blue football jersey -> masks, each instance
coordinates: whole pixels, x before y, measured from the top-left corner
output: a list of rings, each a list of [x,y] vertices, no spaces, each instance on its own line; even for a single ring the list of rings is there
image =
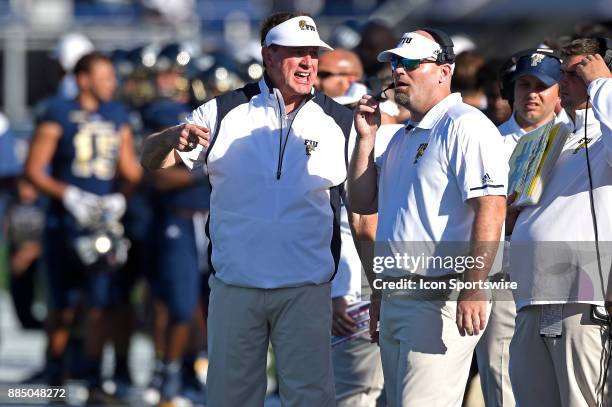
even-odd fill
[[[203,179],[189,187],[156,193],[156,198],[158,204],[161,209],[171,210],[176,209],[203,210],[209,208],[210,194],[210,187],[207,179]],[[182,121],[191,111],[190,105],[180,103],[167,99],[160,99],[150,104],[143,109],[142,116],[144,126],[151,131],[158,131],[165,128],[176,125]]]
[[[55,99],[49,105],[41,121],[55,122],[62,127],[62,133],[50,165],[50,172],[53,177],[64,182],[74,185],[86,191],[101,195],[113,192],[115,185],[115,180],[120,144],[119,128],[128,123],[128,112],[121,104],[114,102],[101,103],[96,113],[82,110],[77,100],[67,100]]]

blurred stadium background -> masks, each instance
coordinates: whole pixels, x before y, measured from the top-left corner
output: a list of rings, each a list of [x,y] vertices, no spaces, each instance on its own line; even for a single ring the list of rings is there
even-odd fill
[[[0,109],[6,116],[18,140],[18,155],[24,156],[27,142],[35,126],[37,114],[46,98],[55,94],[65,73],[61,56],[81,45],[77,42],[65,44],[67,33],[78,33],[89,39],[95,48],[112,55],[120,81],[120,97],[133,107],[144,104],[155,96],[151,83],[151,70],[162,65],[165,58],[180,66],[184,82],[177,91],[189,93],[193,103],[204,101],[216,92],[223,92],[260,76],[262,72],[259,55],[259,24],[270,12],[298,10],[313,14],[324,39],[333,46],[348,48],[361,47],[361,56],[376,55],[393,34],[392,45],[401,33],[425,26],[440,28],[453,35],[458,46],[474,48],[487,59],[502,59],[521,49],[533,47],[545,42],[553,44],[576,33],[609,33],[612,26],[612,2],[607,0],[401,0],[0,0]],[[5,235],[1,232],[0,263],[0,383],[17,383],[41,368],[44,362],[45,336],[41,329],[24,329],[16,317],[8,289],[9,281],[8,259]],[[133,337],[130,358],[135,383],[143,387],[149,379],[153,363],[153,349],[143,323]],[[42,322],[46,313],[43,277],[38,276],[32,310],[33,316]],[[137,286],[133,294],[133,303],[138,307],[146,290]],[[376,31],[363,31],[373,23],[390,28],[386,34]],[[374,75],[379,67],[371,66],[364,60],[366,75]],[[105,358],[107,371],[112,369],[110,356]],[[147,318],[147,310],[138,309],[143,320]]]

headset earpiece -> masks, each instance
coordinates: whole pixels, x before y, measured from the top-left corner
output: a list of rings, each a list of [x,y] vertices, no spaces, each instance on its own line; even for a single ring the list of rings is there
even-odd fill
[[[602,57],[609,70],[612,70],[612,39],[603,37],[597,37],[596,39],[599,45],[599,53]]]
[[[440,44],[442,51],[437,57],[436,62],[439,64],[450,64],[454,63],[455,59],[454,49],[453,51],[454,44],[450,36],[444,32],[440,30],[431,28],[422,28],[421,30],[426,32],[430,34],[438,44]]]

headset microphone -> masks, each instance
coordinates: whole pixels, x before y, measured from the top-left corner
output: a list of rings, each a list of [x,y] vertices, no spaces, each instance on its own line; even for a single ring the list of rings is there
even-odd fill
[[[395,83],[393,83],[391,84],[379,92],[378,94],[374,95],[374,99],[379,102],[390,99],[387,97],[386,92],[392,89],[395,89],[396,86]]]

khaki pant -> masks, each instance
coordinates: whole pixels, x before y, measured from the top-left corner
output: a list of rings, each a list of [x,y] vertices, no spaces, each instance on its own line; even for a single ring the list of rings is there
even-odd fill
[[[335,407],[335,394],[331,358],[331,311],[330,284],[314,285],[294,288],[266,289],[245,288],[227,285],[212,275],[209,281],[211,288],[208,325],[209,356],[208,385],[208,407],[261,407],[264,403],[266,388],[266,359],[269,341],[274,352],[282,405],[289,407]]]
[[[491,312],[485,331],[476,348],[476,352],[482,390],[487,407],[509,407],[516,406],[509,375],[509,348],[514,332],[516,312],[516,306],[510,290],[500,293],[496,289],[493,293],[493,300]]]
[[[380,397],[383,387],[383,377],[379,346],[370,342],[369,334],[340,344],[332,349],[332,356],[334,372],[337,407],[370,407],[377,406],[377,401]]]
[[[388,407],[421,407],[461,407],[474,350],[481,336],[460,336],[456,323],[456,301],[433,301],[417,300],[399,296],[383,297],[380,326],[380,344]],[[490,303],[487,310],[487,316],[490,311]]]
[[[590,321],[590,304],[565,304],[563,307],[562,338],[542,338],[539,333],[539,328],[542,306],[530,306],[522,308],[517,314],[515,334],[510,345],[510,376],[517,404],[523,407],[561,407],[598,406],[597,401],[601,399],[601,380],[607,360],[602,349],[607,343],[607,330]],[[606,393],[612,383],[608,374]],[[610,406],[609,402],[604,402],[604,406]]]

